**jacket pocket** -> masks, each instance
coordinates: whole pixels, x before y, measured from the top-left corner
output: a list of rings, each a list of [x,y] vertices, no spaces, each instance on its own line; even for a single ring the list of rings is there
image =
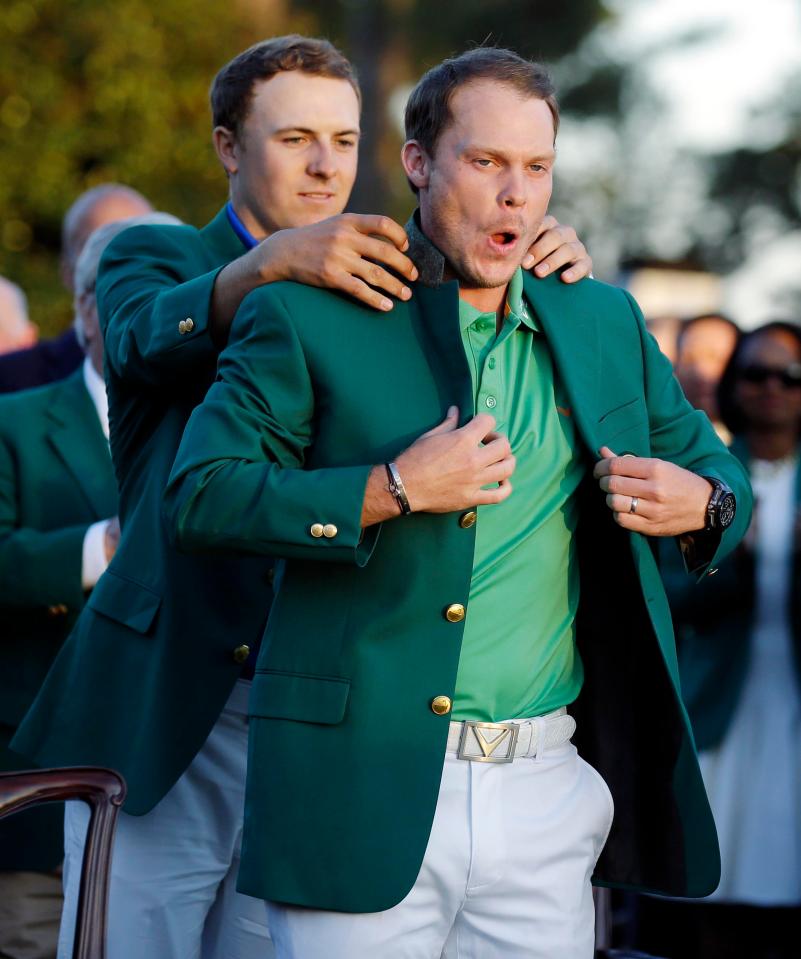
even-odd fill
[[[350,681],[346,679],[266,670],[256,670],[250,700],[249,715],[255,718],[285,719],[311,723],[336,724],[342,721],[350,691]]]
[[[160,595],[148,587],[107,570],[100,578],[90,594],[87,604],[92,610],[116,622],[143,634],[148,633],[163,600]]]
[[[643,433],[647,434],[649,426],[648,420],[643,401],[640,396],[635,398],[605,413],[599,420],[598,430],[604,445],[608,445],[611,440],[618,436],[631,430],[639,429]]]

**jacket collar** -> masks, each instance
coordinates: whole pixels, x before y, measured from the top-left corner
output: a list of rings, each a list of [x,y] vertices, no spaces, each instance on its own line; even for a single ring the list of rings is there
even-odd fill
[[[440,286],[445,282],[444,277],[446,262],[445,256],[429,239],[423,232],[420,223],[419,207],[413,213],[406,225],[405,229],[409,242],[407,254],[417,268],[419,273],[418,282],[425,286],[435,288]]]

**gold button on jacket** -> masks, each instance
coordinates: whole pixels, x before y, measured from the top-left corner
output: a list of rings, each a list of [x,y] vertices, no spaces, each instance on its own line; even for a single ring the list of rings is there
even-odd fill
[[[323,528],[323,535],[327,538],[334,538],[338,532],[338,528],[333,524],[326,524]]]
[[[460,517],[459,522],[460,528],[467,529],[471,527],[475,524],[477,517],[477,512],[474,510],[463,513]]]
[[[238,664],[243,664],[248,659],[250,652],[250,647],[244,644],[235,648],[232,653],[234,661]]]
[[[187,317],[185,321],[184,320],[186,332],[191,332],[194,328],[194,322],[191,317]]]
[[[187,331],[186,324],[186,320],[180,320],[178,326],[178,333],[184,335]]]
[[[449,697],[441,695],[433,698],[430,704],[431,711],[438,715],[447,715],[451,710],[452,706],[452,702]]]
[[[317,538],[321,538],[324,534],[324,529],[323,524],[319,523],[314,523],[310,528],[310,533],[312,537]]]
[[[452,623],[457,623],[462,621],[465,617],[465,610],[464,605],[457,603],[448,606],[444,613],[446,619]]]

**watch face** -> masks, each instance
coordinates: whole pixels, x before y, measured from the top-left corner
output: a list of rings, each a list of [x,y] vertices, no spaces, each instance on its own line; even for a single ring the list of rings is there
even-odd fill
[[[734,518],[736,511],[736,500],[733,493],[727,492],[722,498],[718,508],[719,524],[721,529],[725,529],[730,526]]]

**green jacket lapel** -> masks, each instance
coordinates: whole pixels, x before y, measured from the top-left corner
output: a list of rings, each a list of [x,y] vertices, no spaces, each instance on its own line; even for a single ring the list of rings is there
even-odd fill
[[[83,368],[65,380],[54,396],[52,405],[47,410],[49,421],[48,438],[56,454],[75,480],[98,519],[104,519],[115,514],[117,509],[116,498],[109,492],[116,489],[108,445],[100,424],[95,407],[83,381]]]
[[[437,286],[426,286],[421,283],[415,285],[413,303],[419,312],[419,317],[422,327],[418,334],[423,348],[427,354],[441,397],[443,412],[451,405],[458,405],[461,426],[471,419],[475,411],[472,380],[461,337],[458,316],[458,284],[454,281]]]
[[[598,445],[595,427],[598,420],[600,348],[598,318],[581,283],[573,286],[564,283],[555,275],[541,280],[524,271],[524,288],[525,294],[544,330],[552,355],[555,367],[569,397],[573,415],[581,437],[593,455],[597,455]]]

